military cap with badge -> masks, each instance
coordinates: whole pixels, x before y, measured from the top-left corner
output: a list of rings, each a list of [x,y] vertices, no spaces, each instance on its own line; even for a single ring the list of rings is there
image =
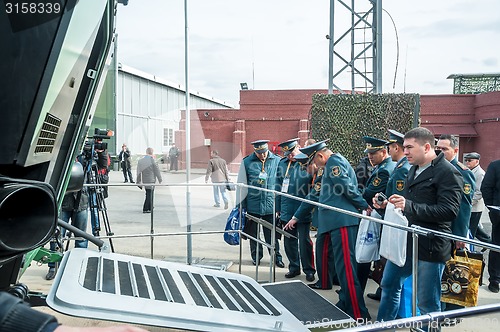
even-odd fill
[[[327,147],[326,142],[330,141],[327,139],[312,144],[305,147],[299,149],[301,153],[307,155],[308,159],[307,164],[311,163],[314,158],[314,157],[317,152],[322,150]]]
[[[269,140],[257,140],[250,143],[254,146],[254,151],[257,153],[266,153],[264,152],[268,151],[268,144]]]
[[[282,149],[284,157],[287,157],[295,148],[298,144],[298,142],[299,138],[295,138],[288,140],[277,145]]]
[[[386,148],[386,143],[387,145],[388,141],[369,136],[364,136],[363,139],[364,140],[366,144],[366,148],[363,153],[373,153]]]
[[[393,143],[397,143],[401,145],[403,145],[404,141],[404,134],[392,129],[388,129],[389,135],[389,139],[386,145],[389,145]]]

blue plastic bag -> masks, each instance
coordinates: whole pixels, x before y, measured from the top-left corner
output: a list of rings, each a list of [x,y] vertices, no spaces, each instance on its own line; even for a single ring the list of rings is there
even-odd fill
[[[240,211],[238,207],[234,207],[231,211],[226,222],[225,231],[238,230],[243,229],[245,224],[245,209],[242,209],[241,219],[240,216]],[[230,245],[240,245],[240,232],[224,232],[224,241]]]

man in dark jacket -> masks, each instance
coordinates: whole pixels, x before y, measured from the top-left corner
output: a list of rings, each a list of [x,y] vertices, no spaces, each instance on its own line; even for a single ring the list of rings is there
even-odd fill
[[[404,152],[409,162],[412,166],[409,171],[403,195],[395,194],[389,197],[389,202],[402,211],[407,218],[410,226],[415,225],[429,229],[451,234],[452,221],[457,217],[462,194],[463,182],[461,175],[445,158],[443,153],[436,156],[434,135],[428,129],[420,127],[408,131],[404,138]],[[418,250],[418,283],[417,291],[418,307],[422,315],[441,311],[441,278],[446,261],[451,258],[451,240],[438,236],[430,237],[420,236]],[[407,259],[404,267],[400,267],[387,260],[381,284],[382,290],[382,296],[377,318],[378,321],[386,321],[395,319],[399,308],[400,295],[402,286],[406,278],[411,275],[412,269],[411,249],[412,245],[412,235],[408,233]]]
[[[275,190],[277,169],[280,158],[268,150],[268,140],[259,140],[251,143],[255,151],[243,159],[239,170],[237,182],[252,186],[271,190]],[[274,207],[275,198],[273,193],[253,188],[242,187],[238,187],[236,195],[238,201],[242,208],[245,208],[249,214],[267,221],[273,224],[275,210]],[[257,244],[255,240],[250,240],[250,246],[252,261],[254,265],[259,264],[263,256],[262,246],[259,242],[259,254],[257,258]],[[256,223],[248,219],[247,220],[244,228],[244,232],[256,238],[260,238],[257,232],[258,227]],[[279,249],[279,242],[276,236],[275,249],[275,265],[282,268],[285,268]],[[271,245],[272,231],[264,226],[263,231],[266,242]]]
[[[485,205],[489,208],[489,215],[492,226],[491,238],[492,244],[500,245],[500,210],[498,209],[500,206],[500,160],[497,160],[490,163],[488,167],[482,182],[481,189]],[[491,292],[498,293],[499,291],[500,275],[500,253],[495,251],[490,250],[488,262],[489,282],[490,282],[488,288]]]
[[[122,147],[122,151],[120,151],[118,158],[121,164],[122,170],[124,177],[124,182],[126,183],[130,181],[130,183],[134,183],[131,170],[131,163],[130,159],[131,155],[130,151],[126,145],[127,144],[123,144]]]

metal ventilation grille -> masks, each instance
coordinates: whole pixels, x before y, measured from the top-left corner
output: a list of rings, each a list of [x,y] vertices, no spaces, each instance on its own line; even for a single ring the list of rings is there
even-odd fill
[[[61,119],[54,116],[49,113],[47,113],[41,128],[35,148],[34,153],[51,153],[53,150],[55,142],[61,123]]]
[[[280,316],[282,312],[274,306],[251,284],[243,280],[229,278],[186,271],[176,270],[127,261],[112,260],[101,257],[88,257],[83,282],[83,287],[91,291],[163,301],[184,304],[191,304],[195,306],[272,316]]]

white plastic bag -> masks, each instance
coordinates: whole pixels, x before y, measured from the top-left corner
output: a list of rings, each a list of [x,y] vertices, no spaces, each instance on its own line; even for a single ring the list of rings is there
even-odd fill
[[[367,219],[361,219],[358,230],[357,239],[355,249],[356,261],[359,263],[366,263],[378,260],[380,259],[379,251],[379,247],[380,235],[381,224]],[[372,211],[372,217],[381,219],[381,217],[376,211]],[[365,211],[363,211],[363,215],[367,215]]]
[[[405,266],[406,258],[407,232],[391,226],[383,225],[380,247],[380,255],[384,257],[395,264],[400,267]],[[392,203],[388,203],[383,220],[408,227],[408,221],[402,213],[400,209],[396,209]]]

